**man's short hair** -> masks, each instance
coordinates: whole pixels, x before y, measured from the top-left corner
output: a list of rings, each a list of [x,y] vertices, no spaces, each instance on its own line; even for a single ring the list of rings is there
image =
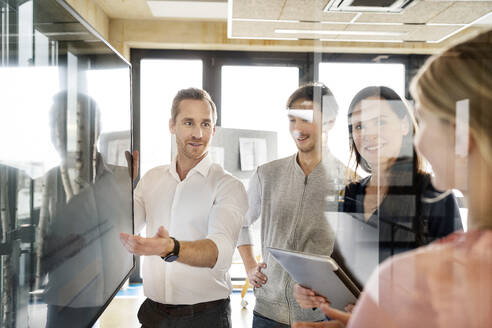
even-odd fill
[[[287,102],[287,109],[291,109],[292,104],[296,101],[300,99],[304,99],[312,101],[316,103],[320,104],[321,111],[326,115],[335,116],[338,114],[338,105],[332,92],[327,86],[320,82],[310,82],[301,86],[292,93]]]
[[[217,118],[216,106],[212,100],[210,95],[204,90],[197,88],[188,88],[186,89],[179,90],[173,100],[171,111],[171,117],[174,123],[176,120],[176,118],[179,113],[179,105],[181,101],[189,99],[194,100],[199,100],[208,102],[212,110],[212,118],[215,125]]]

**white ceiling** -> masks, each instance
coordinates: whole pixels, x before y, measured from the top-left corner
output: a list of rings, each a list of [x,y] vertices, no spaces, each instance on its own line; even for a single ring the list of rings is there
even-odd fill
[[[329,0],[174,0],[95,0],[111,19],[166,20],[200,20],[227,21],[228,27],[228,37],[234,39],[266,39],[273,40],[312,39],[317,40],[383,42],[425,42],[437,44],[448,39],[459,32],[462,36],[472,24],[492,26],[492,0],[462,1],[424,0],[415,0],[400,13],[344,12],[338,11],[324,12]]]
[[[421,42],[438,43],[443,41],[473,24],[481,18],[483,23],[491,23],[492,1],[460,1],[416,0],[400,13],[346,12],[335,11],[327,12],[323,10],[330,0],[230,0],[230,8],[228,20],[230,38],[253,39],[302,39],[362,41],[401,42]]]

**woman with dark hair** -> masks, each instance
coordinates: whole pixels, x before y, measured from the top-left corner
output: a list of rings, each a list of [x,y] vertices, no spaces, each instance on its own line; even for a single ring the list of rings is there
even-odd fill
[[[353,99],[348,109],[349,133],[351,157],[355,157],[355,168],[360,167],[370,175],[358,181],[352,182],[346,187],[344,201],[341,207],[342,212],[357,213],[368,224],[379,228],[379,263],[395,254],[421,246],[462,228],[457,203],[451,192],[441,193],[434,188],[430,182],[430,175],[424,171],[422,159],[413,146],[413,137],[417,128],[415,120],[407,105],[394,90],[383,86],[373,86],[362,89]],[[424,199],[435,199],[439,196],[441,200],[427,204]]]
[[[393,255],[411,250],[462,229],[461,221],[456,200],[450,191],[441,193],[432,186],[430,175],[424,171],[422,159],[413,146],[413,137],[417,128],[414,117],[406,104],[395,91],[387,87],[372,86],[363,89],[355,95],[348,109],[348,123],[351,158],[355,158],[355,168],[360,167],[370,175],[358,180],[354,172],[352,179],[356,180],[346,186],[343,203],[339,207],[340,212],[350,213],[350,217],[342,217],[338,224],[348,224],[346,220],[357,220],[363,224],[357,226],[359,231],[352,231],[355,226],[351,224],[347,235],[343,238],[337,231],[337,243],[332,257],[351,274],[355,283],[361,288],[366,284],[372,271],[383,261]],[[327,300],[316,295],[314,291],[295,285],[294,294],[299,304],[304,308],[317,307]],[[339,242],[340,238],[349,239],[349,247]],[[364,230],[362,239],[360,230]]]

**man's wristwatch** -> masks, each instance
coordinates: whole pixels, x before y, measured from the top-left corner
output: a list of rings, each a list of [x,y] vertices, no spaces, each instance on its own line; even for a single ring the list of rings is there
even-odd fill
[[[174,242],[174,247],[172,251],[170,253],[163,257],[161,257],[164,261],[168,262],[172,262],[176,261],[179,257],[180,244],[179,241],[172,237],[170,237]]]

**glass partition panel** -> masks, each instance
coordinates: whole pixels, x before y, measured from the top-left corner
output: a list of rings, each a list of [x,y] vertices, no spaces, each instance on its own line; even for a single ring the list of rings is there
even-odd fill
[[[0,327],[87,327],[94,323],[126,278],[133,266],[133,257],[121,246],[119,232],[133,233],[132,206],[132,183],[125,153],[131,149],[130,65],[117,54],[87,25],[72,14],[71,8],[62,2],[47,0],[27,1],[0,1],[1,17],[0,115],[2,123],[0,138],[4,141],[0,150],[1,253],[0,290],[1,294]]]
[[[380,63],[353,63],[331,62],[324,62],[319,64],[319,81],[323,82],[334,94],[340,109],[336,122],[333,128],[329,133],[332,138],[328,138],[328,146],[330,150],[334,155],[345,163],[349,160],[348,142],[338,142],[341,140],[348,140],[347,117],[347,110],[354,96],[362,89],[369,86],[386,86],[392,88],[402,97],[405,93],[405,66],[402,64]]]
[[[141,60],[141,104],[140,108],[141,122],[140,136],[141,140],[141,154],[140,159],[142,176],[150,169],[159,165],[169,164],[171,161],[171,138],[168,126],[171,115],[171,107],[173,98],[180,89],[191,87],[202,88],[202,75],[203,65],[201,60],[175,60],[153,59],[153,60]]]
[[[289,133],[286,103],[289,93],[297,88],[299,81],[299,69],[295,67],[249,66],[222,66],[221,74],[222,84],[222,127],[227,128],[273,131],[277,133],[277,143],[278,159],[295,153],[295,145]]]
[[[203,86],[217,103],[220,120],[209,151],[213,160],[245,184],[249,202],[230,272],[232,278],[249,277],[255,296],[255,321],[288,326],[299,321],[317,322],[330,317],[316,301],[295,297],[296,283],[311,288],[330,302],[330,307],[342,310],[357,307],[348,326],[363,327],[381,319],[375,326],[384,326],[389,318],[401,326],[438,325],[443,322],[464,326],[490,322],[490,312],[480,310],[491,302],[485,290],[490,289],[490,214],[491,146],[490,101],[490,32],[466,46],[453,49],[446,59],[433,59],[432,69],[418,81],[418,91],[409,91],[409,84],[431,54],[436,54],[458,41],[474,35],[490,22],[490,3],[454,1],[452,5],[437,1],[349,1],[353,6],[338,7],[334,1],[250,1],[230,0],[226,31],[210,36],[204,27],[195,40],[204,40],[202,45],[191,44],[194,49],[231,49],[235,51],[179,50],[145,51],[134,50],[144,58],[202,58],[204,63]],[[447,238],[463,228],[459,213],[469,216],[470,230]],[[171,222],[191,230],[181,217]],[[465,197],[455,197],[452,188],[462,189]],[[415,109],[409,95],[420,98]],[[200,218],[210,218],[208,210]],[[421,123],[417,127],[416,112]],[[258,271],[267,276],[266,282]]]
[[[234,65],[236,66],[224,65],[221,70],[222,120],[222,126],[230,137],[238,134],[238,149],[243,160],[235,171],[232,165],[226,168],[234,173],[248,187],[250,177],[258,165],[264,164],[269,161],[291,155],[296,152],[295,143],[289,133],[289,123],[286,103],[289,93],[297,87],[299,82],[299,71],[297,67]],[[234,255],[230,273],[233,280],[237,280],[246,277],[244,266],[237,250]],[[253,244],[256,246],[253,254],[257,255],[261,254],[260,221],[252,226]],[[245,150],[249,145],[256,155],[249,168],[244,167],[245,161]],[[234,155],[229,153],[228,158]]]

